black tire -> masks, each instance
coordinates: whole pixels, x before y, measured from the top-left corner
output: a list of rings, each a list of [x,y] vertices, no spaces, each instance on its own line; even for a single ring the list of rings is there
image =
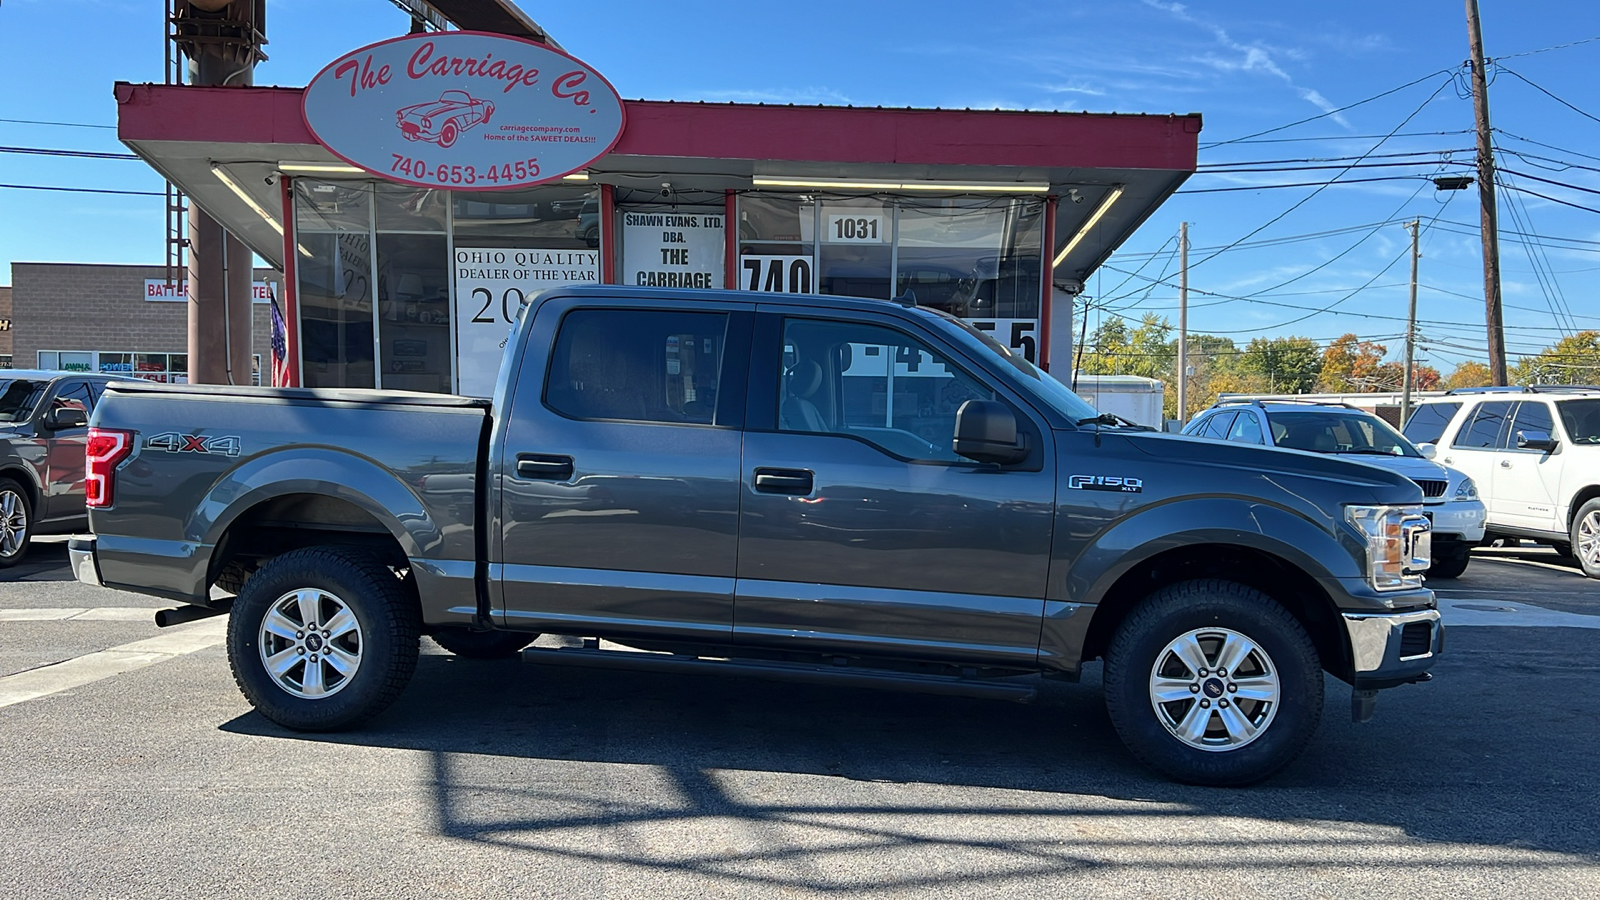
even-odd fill
[[[33,534],[33,511],[28,492],[15,479],[0,479],[0,568],[8,568],[19,564],[26,557]]]
[[[1600,497],[1588,501],[1582,505],[1574,516],[1569,531],[1573,556],[1586,576],[1592,578],[1600,578],[1600,520],[1593,517],[1600,517]]]
[[[1323,705],[1323,677],[1317,650],[1306,631],[1292,614],[1259,591],[1233,582],[1208,580],[1184,582],[1166,587],[1147,597],[1121,624],[1105,657],[1104,680],[1107,710],[1117,732],[1133,755],[1150,767],[1180,782],[1214,786],[1244,785],[1263,780],[1284,768],[1301,754],[1319,724]],[[1205,629],[1226,629],[1249,641],[1265,656],[1246,656],[1247,661],[1267,663],[1259,671],[1276,674],[1278,700],[1273,705],[1228,694],[1227,679],[1196,677],[1197,696],[1217,697],[1218,708],[1232,695],[1236,717],[1253,703],[1246,717],[1259,716],[1260,732],[1234,749],[1203,749],[1175,735],[1158,715],[1151,691],[1158,663],[1168,659],[1167,647],[1192,632],[1202,632],[1200,641],[1209,642]],[[1222,709],[1213,708],[1203,714],[1208,725],[1199,741],[1227,741],[1226,736],[1212,737],[1212,728],[1223,728]],[[1184,707],[1185,700],[1163,704],[1169,712]]]
[[[1554,542],[1549,545],[1556,555],[1566,561],[1572,561],[1574,558],[1572,544],[1565,542]]]
[[[219,571],[214,586],[237,597],[241,592],[244,585],[254,573],[255,569],[244,562],[236,560],[227,564]]]
[[[1471,559],[1469,551],[1463,550],[1434,558],[1427,572],[1428,578],[1447,579],[1454,579],[1459,577],[1465,572]]]
[[[483,630],[464,628],[440,629],[430,635],[432,640],[455,656],[472,659],[500,659],[511,657],[538,638],[539,634],[520,632]]]
[[[420,628],[418,604],[391,570],[371,554],[350,548],[318,547],[289,552],[265,562],[244,585],[231,610],[227,638],[230,666],[240,690],[259,713],[278,724],[297,731],[331,731],[352,727],[386,709],[406,687],[417,665]],[[269,673],[263,657],[263,627],[268,614],[305,588],[322,592],[316,608],[325,611],[343,606],[355,617],[358,661],[349,675],[327,688],[325,695],[314,698],[294,693],[285,683],[293,683],[293,667],[280,679]],[[327,681],[326,671],[334,667],[332,649],[341,649],[350,657],[348,642],[341,647],[338,633],[325,641],[310,633],[299,646],[303,660],[316,659],[319,649],[324,654],[316,680]],[[293,651],[297,642],[292,638],[266,634],[267,654],[277,645]],[[309,662],[301,662],[300,685],[310,688]]]

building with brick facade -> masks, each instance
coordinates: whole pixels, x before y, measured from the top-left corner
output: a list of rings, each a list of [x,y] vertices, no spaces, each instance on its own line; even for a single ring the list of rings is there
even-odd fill
[[[13,343],[11,329],[12,309],[12,289],[8,287],[0,287],[0,368],[12,368]]]
[[[168,284],[168,268],[158,265],[119,265],[13,262],[11,287],[0,298],[0,318],[11,320],[10,331],[0,331],[0,349],[9,354],[15,367],[130,373],[156,381],[187,382],[187,312],[182,281]],[[236,384],[259,383],[260,365],[270,365],[268,296],[282,295],[282,275],[271,269],[255,270],[251,352],[256,361],[254,372],[237,373]]]

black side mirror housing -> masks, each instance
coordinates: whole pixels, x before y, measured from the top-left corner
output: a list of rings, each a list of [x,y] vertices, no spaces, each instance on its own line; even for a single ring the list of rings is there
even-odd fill
[[[1516,435],[1516,445],[1518,449],[1543,451],[1548,452],[1555,450],[1559,443],[1549,432],[1528,430],[1529,431],[1518,431]]]
[[[65,406],[53,410],[48,413],[45,420],[47,427],[56,430],[64,430],[87,427],[88,423],[87,413],[81,408],[76,406]]]
[[[985,400],[968,400],[962,404],[957,413],[952,449],[957,455],[980,462],[1008,465],[1023,461],[1028,454],[1025,436],[1019,433],[1017,420],[1013,411],[1000,402]]]

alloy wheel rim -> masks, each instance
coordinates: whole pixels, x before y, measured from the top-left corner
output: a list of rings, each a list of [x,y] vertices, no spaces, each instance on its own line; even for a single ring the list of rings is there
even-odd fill
[[[1248,637],[1230,629],[1217,627],[1192,630],[1171,641],[1158,653],[1149,677],[1149,696],[1158,720],[1171,735],[1191,748],[1209,752],[1234,751],[1253,742],[1267,732],[1280,705],[1281,687],[1279,672],[1264,649]]]
[[[1592,511],[1581,520],[1578,531],[1577,554],[1580,560],[1591,566],[1600,566],[1600,511]]]
[[[6,490],[0,493],[0,557],[9,558],[18,554],[21,550],[26,539],[28,525],[26,504],[24,500],[16,491]]]
[[[318,700],[333,696],[348,686],[360,666],[364,648],[362,629],[352,610],[337,596],[317,588],[303,588],[283,594],[270,607],[262,619],[258,634],[260,656],[267,673],[278,687],[295,697]]]

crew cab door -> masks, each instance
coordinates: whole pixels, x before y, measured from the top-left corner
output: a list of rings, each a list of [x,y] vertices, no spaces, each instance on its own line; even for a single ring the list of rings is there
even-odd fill
[[[1050,431],[1023,403],[985,381],[982,368],[936,337],[865,315],[826,314],[776,306],[762,309],[753,341],[750,400],[741,474],[743,491],[734,638],[737,643],[789,650],[961,660],[990,665],[1033,665],[1037,655],[1052,532],[1055,477]],[[997,399],[1014,409],[1034,451],[1024,463],[1003,467],[964,460],[951,451],[956,411],[968,399]]]
[[[713,302],[632,303],[557,297],[538,307],[499,430],[496,465],[499,502],[490,524],[491,604],[502,625],[554,633],[623,635],[725,643],[731,634],[740,491],[740,444],[751,313]]]

